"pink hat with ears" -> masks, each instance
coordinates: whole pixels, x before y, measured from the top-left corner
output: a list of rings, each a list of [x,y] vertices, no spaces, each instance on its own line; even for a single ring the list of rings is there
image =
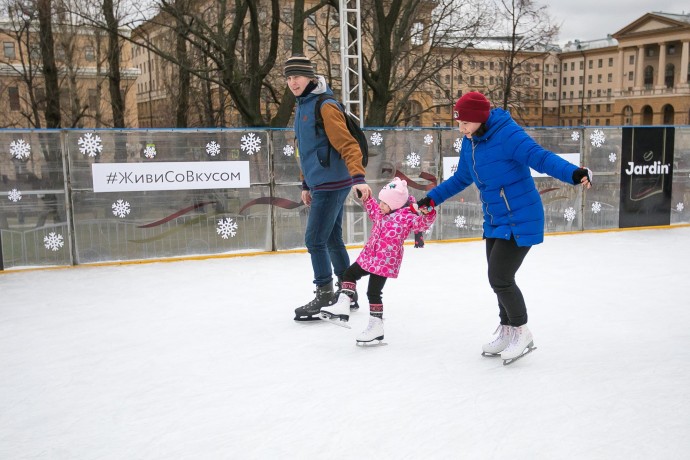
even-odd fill
[[[406,204],[409,198],[409,194],[406,181],[396,177],[394,180],[382,188],[378,196],[380,201],[384,202],[393,210],[397,210]]]

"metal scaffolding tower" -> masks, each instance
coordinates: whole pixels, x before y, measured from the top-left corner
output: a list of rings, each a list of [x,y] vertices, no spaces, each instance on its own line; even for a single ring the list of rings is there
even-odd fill
[[[342,102],[346,110],[355,116],[359,121],[360,126],[363,126],[364,117],[362,75],[361,32],[361,17],[360,0],[339,0],[340,12],[340,42],[342,78]]]

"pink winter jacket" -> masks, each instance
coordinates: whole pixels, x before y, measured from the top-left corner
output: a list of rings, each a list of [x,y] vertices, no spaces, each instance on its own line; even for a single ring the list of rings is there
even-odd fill
[[[368,214],[373,223],[371,234],[356,262],[363,268],[370,273],[390,278],[397,278],[402,260],[404,250],[403,243],[411,232],[421,232],[427,230],[433,223],[436,217],[435,211],[425,215],[417,215],[406,206],[388,214],[383,215],[375,198],[369,197],[364,204]],[[415,202],[414,197],[410,196],[410,203]]]

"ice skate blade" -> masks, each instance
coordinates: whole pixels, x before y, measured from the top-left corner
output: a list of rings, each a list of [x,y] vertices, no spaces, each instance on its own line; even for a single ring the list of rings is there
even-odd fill
[[[485,352],[483,351],[481,355],[485,357],[493,358],[498,357],[500,357],[500,353],[493,353]]]
[[[302,317],[296,316],[294,319],[295,322],[308,322],[319,321],[322,319],[317,315],[313,316],[308,316]]]
[[[503,361],[503,365],[506,366],[511,364],[529,354],[533,351],[537,349],[538,348],[533,346],[525,349],[521,355],[515,358],[509,359],[504,359]]]
[[[334,316],[330,316],[323,312],[320,315],[320,319],[335,325],[346,328],[351,329],[351,326],[348,324],[349,316],[345,316],[345,318]]]
[[[373,347],[384,346],[389,345],[381,340],[383,340],[383,336],[374,339],[370,341],[362,341],[356,340],[356,345],[359,347],[367,348],[368,347]]]

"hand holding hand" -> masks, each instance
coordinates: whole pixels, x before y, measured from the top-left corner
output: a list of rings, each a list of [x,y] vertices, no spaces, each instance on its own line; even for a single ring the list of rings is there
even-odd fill
[[[353,186],[353,187],[358,197],[363,201],[367,200],[371,195],[372,193],[371,188],[366,184],[357,184]]]
[[[418,208],[421,213],[424,214],[428,214],[434,210],[435,206],[434,200],[427,196],[423,197],[425,198],[420,199],[417,203]]]
[[[591,170],[585,167],[579,168],[573,172],[572,178],[574,184],[578,185],[579,184],[583,184],[587,189],[591,188],[593,174]]]

